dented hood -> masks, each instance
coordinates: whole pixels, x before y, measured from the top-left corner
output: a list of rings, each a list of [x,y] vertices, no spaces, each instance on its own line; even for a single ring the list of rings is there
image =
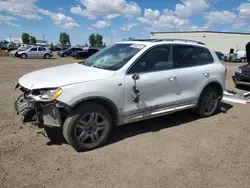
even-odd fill
[[[97,80],[110,78],[110,77],[114,76],[115,72],[107,70],[90,67],[81,64],[76,63],[44,69],[29,73],[23,76],[19,79],[19,83],[21,86],[26,88],[30,90],[35,89],[50,88],[54,88],[63,86],[77,83]]]

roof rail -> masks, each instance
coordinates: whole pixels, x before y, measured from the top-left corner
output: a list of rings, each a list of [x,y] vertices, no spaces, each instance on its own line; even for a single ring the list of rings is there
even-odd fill
[[[173,39],[169,38],[171,39],[160,39],[158,40],[165,41],[180,41],[187,42],[191,42],[203,45],[205,45],[205,43],[198,41],[186,39]]]
[[[123,41],[140,41],[151,42],[155,42],[170,41],[180,41],[187,42],[191,42],[203,45],[205,45],[205,43],[199,41],[184,39],[174,39],[168,38],[170,39],[123,39]]]
[[[162,40],[156,39],[123,39],[123,41],[140,41],[151,42],[160,41]]]

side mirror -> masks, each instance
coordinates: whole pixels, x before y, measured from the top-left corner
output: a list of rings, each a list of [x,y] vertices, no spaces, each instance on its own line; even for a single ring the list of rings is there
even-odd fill
[[[134,74],[132,77],[133,80],[135,81],[140,79],[140,76],[138,74]]]

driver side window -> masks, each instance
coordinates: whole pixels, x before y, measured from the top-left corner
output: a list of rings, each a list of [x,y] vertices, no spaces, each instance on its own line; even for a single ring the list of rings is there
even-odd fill
[[[31,48],[31,51],[37,51],[37,47],[33,47],[35,48]]]
[[[166,70],[172,69],[173,62],[172,59],[172,53],[171,46],[161,46],[150,50],[137,61],[130,70],[129,73],[130,74],[146,72],[152,72]]]

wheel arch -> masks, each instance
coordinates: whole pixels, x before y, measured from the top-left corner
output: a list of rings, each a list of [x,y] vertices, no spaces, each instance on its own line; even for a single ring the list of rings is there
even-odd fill
[[[199,99],[201,95],[204,90],[209,87],[213,87],[217,90],[219,91],[219,96],[221,100],[223,96],[223,88],[221,84],[222,83],[220,83],[217,81],[212,81],[208,83],[203,88],[200,93],[199,97]]]
[[[117,125],[118,119],[118,109],[114,102],[109,99],[105,97],[94,96],[92,97],[87,97],[79,100],[75,102],[71,105],[71,110],[76,108],[81,105],[83,105],[87,103],[91,103],[92,102],[101,105],[108,110],[112,117],[113,123],[113,125]]]

